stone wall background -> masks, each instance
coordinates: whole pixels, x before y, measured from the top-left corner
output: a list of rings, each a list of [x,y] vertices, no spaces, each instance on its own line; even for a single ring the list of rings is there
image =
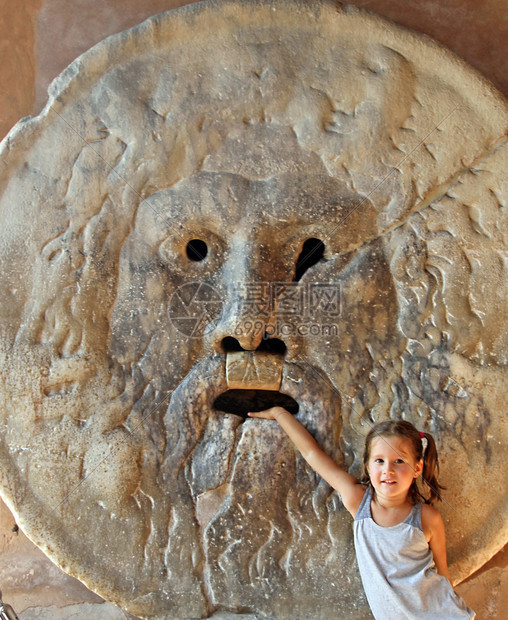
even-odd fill
[[[185,0],[17,0],[0,0],[0,139],[21,117],[38,114],[47,99],[47,86],[74,58],[107,36],[133,26],[153,14],[190,3]],[[429,35],[462,57],[491,80],[504,95],[508,97],[508,13],[505,0],[362,0],[349,3],[370,9],[399,23]],[[6,506],[0,503],[0,587],[5,601],[13,605],[22,620],[35,618],[112,619],[133,618],[88,590],[81,583],[65,574],[48,560],[17,528],[15,521]],[[479,619],[500,619],[505,616],[502,610],[508,608],[508,546],[456,589],[476,612]]]

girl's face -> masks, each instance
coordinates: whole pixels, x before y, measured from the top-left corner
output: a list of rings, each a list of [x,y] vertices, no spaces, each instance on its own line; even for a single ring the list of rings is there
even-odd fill
[[[370,451],[367,469],[370,479],[378,497],[383,497],[393,499],[405,498],[413,480],[421,474],[423,467],[423,461],[415,458],[412,442],[407,437],[393,436],[380,436],[373,439],[370,446]]]

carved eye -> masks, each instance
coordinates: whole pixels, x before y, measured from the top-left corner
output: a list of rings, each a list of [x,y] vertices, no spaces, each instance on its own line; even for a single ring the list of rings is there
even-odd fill
[[[299,281],[306,271],[311,267],[320,261],[323,256],[325,247],[323,242],[319,239],[315,238],[309,238],[304,243],[297,260],[294,281]]]
[[[187,229],[178,234],[172,234],[161,242],[158,249],[158,253],[164,263],[172,269],[177,269],[184,273],[198,273],[203,274],[217,272],[221,267],[227,255],[228,247],[225,241],[218,235],[202,226],[191,223]],[[196,236],[189,239],[191,234]]]
[[[188,258],[193,261],[200,261],[204,260],[207,255],[208,249],[206,242],[200,239],[192,239],[187,243],[186,248],[186,253]]]

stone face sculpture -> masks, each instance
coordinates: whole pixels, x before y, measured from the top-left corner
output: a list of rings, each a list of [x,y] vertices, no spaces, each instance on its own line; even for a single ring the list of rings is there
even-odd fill
[[[148,618],[199,618],[223,611],[273,618],[362,618],[368,613],[354,562],[350,519],[337,495],[310,471],[275,423],[245,419],[245,408],[285,398],[327,451],[353,473],[360,474],[363,439],[373,421],[402,416],[439,438],[446,495],[441,511],[447,524],[451,572],[458,581],[480,566],[506,542],[506,495],[500,474],[506,451],[504,384],[507,360],[507,105],[479,75],[434,43],[362,11],[331,2],[225,2],[203,3],[151,18],[133,30],[108,38],[74,62],[51,86],[49,102],[39,117],[21,121],[2,144],[1,250],[0,451],[2,494],[28,536],[64,569],[131,613]]]

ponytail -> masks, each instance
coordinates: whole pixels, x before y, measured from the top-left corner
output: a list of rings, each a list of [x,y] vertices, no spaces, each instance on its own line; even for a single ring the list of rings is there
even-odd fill
[[[441,500],[440,491],[446,488],[439,484],[438,479],[439,467],[437,449],[434,439],[430,433],[420,433],[422,442],[426,440],[426,445],[423,450],[422,456],[423,460],[423,469],[421,479],[429,489],[429,497],[427,498],[420,492],[416,484],[414,483],[418,494],[425,503],[432,504],[436,499]]]

